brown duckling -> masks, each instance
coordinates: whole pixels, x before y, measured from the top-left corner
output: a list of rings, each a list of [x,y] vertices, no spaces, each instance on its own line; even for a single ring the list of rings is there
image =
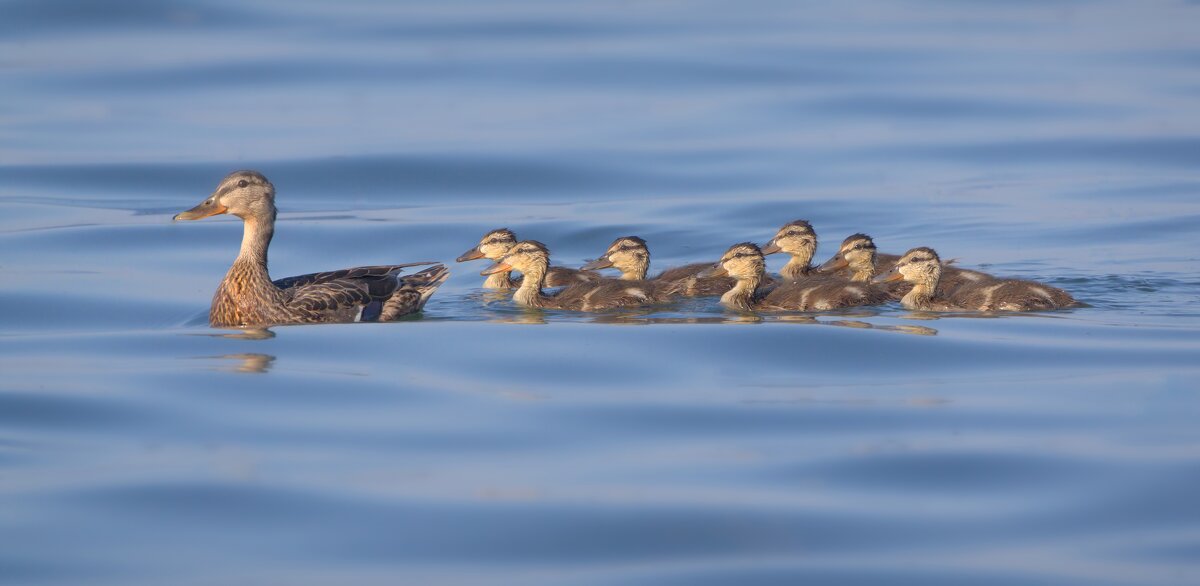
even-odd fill
[[[613,308],[653,304],[670,300],[671,294],[665,288],[651,281],[607,279],[573,283],[552,294],[542,293],[549,268],[549,251],[544,244],[530,239],[515,244],[503,258],[481,274],[491,274],[516,270],[525,276],[513,297],[514,302],[529,307],[586,311],[595,311]]]
[[[240,252],[213,297],[209,316],[210,324],[217,327],[364,321],[389,321],[420,310],[449,274],[442,264],[427,262],[396,265],[360,267],[288,278],[272,282],[268,272],[267,254],[277,213],[274,203],[275,188],[260,172],[235,171],[224,178],[212,195],[195,207],[175,215],[174,220],[195,220],[226,213],[240,217],[245,225]],[[413,275],[402,275],[404,267],[433,265]]]
[[[901,303],[910,310],[929,311],[1019,311],[1044,310],[1077,306],[1076,300],[1068,293],[1058,288],[1028,280],[1002,279],[991,278],[979,281],[965,282],[951,290],[940,288],[939,283],[943,270],[942,262],[934,250],[926,247],[918,247],[907,252],[889,272],[873,279],[878,282],[894,281],[903,279],[913,285],[912,289],[901,299]]]
[[[885,273],[892,268],[901,257],[897,255],[877,253],[875,244],[869,235],[858,233],[844,239],[837,253],[817,269],[818,274],[831,274],[848,278],[856,282],[868,282],[879,274]],[[949,291],[965,283],[972,283],[995,279],[990,274],[950,266],[951,260],[943,263],[941,285],[944,290]],[[899,300],[911,289],[912,285],[902,279],[880,284],[894,299]]]
[[[810,275],[799,281],[784,282],[772,287],[760,287],[765,274],[765,261],[763,253],[757,245],[748,242],[734,245],[728,249],[717,264],[701,275],[705,277],[712,276],[729,275],[736,279],[736,285],[721,297],[721,302],[728,307],[744,311],[755,310],[780,311],[816,311],[883,303],[889,299],[887,293],[867,283],[855,283],[839,278]]]
[[[807,276],[813,268],[811,263],[818,245],[817,236],[810,223],[805,220],[795,220],[781,227],[775,236],[761,248],[761,254],[768,255],[784,252],[790,254],[790,259],[780,270],[780,274],[785,281],[796,281]]]
[[[455,261],[462,262],[483,258],[499,262],[518,241],[514,233],[506,228],[499,228],[484,235],[477,246],[459,256]],[[549,267],[545,287],[560,287],[574,283],[596,280],[602,277],[594,271],[580,270],[557,266]],[[492,289],[509,289],[518,287],[521,281],[520,275],[515,277],[509,272],[496,272],[488,275],[482,287]]]
[[[621,271],[620,280],[646,280],[650,262],[650,253],[644,239],[636,236],[628,236],[615,239],[602,256],[581,267],[582,270],[596,270],[606,268],[615,268]],[[699,278],[697,274],[711,267],[711,263],[695,263],[665,270],[651,279],[655,283],[665,286],[680,295],[692,297],[721,295],[733,286],[734,280],[729,277]]]

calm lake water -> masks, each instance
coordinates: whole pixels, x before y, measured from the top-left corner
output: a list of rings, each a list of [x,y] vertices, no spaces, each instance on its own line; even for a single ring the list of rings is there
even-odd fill
[[[987,584],[1170,585],[1200,582],[1200,140],[1200,4],[1193,2],[484,2],[276,2],[17,0],[3,4],[0,35],[0,582],[7,584]],[[744,317],[704,299],[648,310],[595,314],[523,311],[479,289],[483,264],[450,262],[492,227],[549,243],[556,263],[578,266],[625,233],[647,238],[657,267],[715,259],[733,242],[768,240],[783,222],[808,218],[822,237],[822,261],[848,233],[868,231],[887,253],[925,244],[969,267],[1044,281],[1069,290],[1091,307],[1036,315],[916,316],[895,305],[836,314]],[[401,323],[211,330],[205,320],[210,297],[237,250],[242,225],[231,217],[172,225],[170,215],[199,203],[228,171],[259,168],[276,183],[281,213],[271,257],[275,277],[364,264],[443,259],[453,274],[421,316]]]

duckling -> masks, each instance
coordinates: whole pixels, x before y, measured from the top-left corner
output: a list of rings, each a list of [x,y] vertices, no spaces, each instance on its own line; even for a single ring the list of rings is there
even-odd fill
[[[265,325],[365,321],[388,321],[419,311],[433,293],[449,275],[447,269],[439,263],[425,262],[383,266],[369,266],[305,275],[272,281],[268,273],[267,253],[273,234],[277,212],[274,202],[275,188],[260,172],[245,170],[231,173],[222,180],[212,195],[195,207],[174,216],[174,220],[195,220],[226,213],[238,216],[244,223],[244,234],[239,254],[215,293],[210,307],[209,322],[215,327],[261,326]],[[405,267],[433,265],[412,275],[401,275]]]
[[[875,244],[870,236],[862,233],[856,233],[844,239],[837,253],[815,270],[819,273],[845,276],[855,282],[868,282],[876,276],[891,269],[901,257],[896,255],[877,253]],[[986,273],[949,266],[952,261],[943,262],[941,285],[945,291],[953,290],[963,284],[983,281],[995,278]],[[912,285],[902,279],[880,284],[894,299],[899,300],[911,289]]]
[[[615,239],[602,256],[584,265],[580,270],[595,270],[612,267],[621,271],[620,280],[645,280],[650,263],[650,254],[645,240],[636,236],[627,236]],[[712,266],[708,263],[695,263],[665,270],[650,280],[658,284],[668,285],[677,294],[690,297],[719,295],[730,289],[734,283],[733,278],[725,277],[700,279],[696,275]]]
[[[483,258],[498,262],[518,242],[514,233],[507,228],[499,228],[484,235],[477,246],[465,252],[456,259],[458,263]],[[551,288],[565,286],[573,283],[591,281],[601,278],[599,274],[593,271],[571,269],[566,267],[552,266],[546,276],[546,286]],[[513,277],[511,272],[496,272],[488,275],[482,287],[490,289],[511,289],[519,286],[522,277]]]
[[[530,307],[587,311],[594,311],[620,307],[646,305],[670,300],[670,292],[652,282],[639,280],[624,280],[610,279],[573,283],[550,295],[542,293],[549,267],[549,251],[544,244],[531,240],[516,243],[503,258],[481,273],[486,275],[515,270],[521,272],[525,277],[513,296],[514,303]]]
[[[965,282],[949,292],[938,287],[943,270],[943,266],[936,252],[931,248],[919,247],[908,251],[888,273],[875,277],[876,283],[903,280],[913,284],[912,288],[901,300],[902,305],[910,310],[931,311],[1019,311],[1042,310],[1071,307],[1079,304],[1072,296],[1063,290],[1033,281],[995,278],[973,282]]]
[[[811,264],[818,243],[816,234],[809,222],[801,219],[790,222],[781,227],[775,236],[761,248],[761,254],[768,255],[785,252],[792,256],[789,260],[780,270],[780,274],[785,281],[796,281],[807,276],[813,268]]]
[[[731,246],[716,264],[703,273],[702,277],[729,275],[736,279],[736,285],[721,297],[721,303],[731,308],[744,311],[756,310],[779,311],[804,311],[825,310],[883,303],[889,298],[886,292],[878,289],[867,283],[853,283],[842,279],[812,275],[797,281],[781,283],[772,288],[759,287],[765,275],[765,260],[761,249],[755,244],[747,242]]]

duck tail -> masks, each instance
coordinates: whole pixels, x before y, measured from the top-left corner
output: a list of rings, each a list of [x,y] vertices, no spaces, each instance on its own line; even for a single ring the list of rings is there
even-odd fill
[[[421,310],[432,295],[449,276],[449,270],[442,264],[435,265],[416,273],[399,277],[403,285],[383,305],[379,321],[390,321],[407,314],[413,313]]]

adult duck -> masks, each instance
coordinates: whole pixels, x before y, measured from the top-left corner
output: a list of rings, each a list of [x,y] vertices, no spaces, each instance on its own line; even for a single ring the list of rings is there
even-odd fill
[[[229,327],[365,321],[389,321],[419,311],[449,274],[442,264],[430,262],[360,267],[298,276],[272,281],[268,271],[268,250],[273,234],[277,212],[274,201],[276,188],[261,173],[249,170],[235,171],[224,178],[213,193],[198,205],[174,216],[174,220],[196,220],[220,214],[231,214],[243,219],[243,240],[238,256],[214,294],[209,314],[209,323],[215,327]],[[433,265],[415,274],[403,275],[406,267]]]

